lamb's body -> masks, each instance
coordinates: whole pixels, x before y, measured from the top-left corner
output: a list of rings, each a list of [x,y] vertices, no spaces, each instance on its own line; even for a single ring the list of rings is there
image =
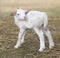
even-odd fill
[[[49,41],[49,48],[52,48],[54,45],[54,43],[51,35],[49,30],[48,29],[47,24],[48,26],[48,17],[46,13],[45,12],[35,11],[30,11],[26,14],[25,15],[26,10],[20,9],[18,10],[17,11],[15,15],[14,14],[15,24],[20,28],[20,32],[19,32],[17,44],[15,45],[15,49],[16,48],[20,47],[23,42],[24,42],[24,38],[26,31],[27,28],[31,29],[35,29],[34,30],[37,34],[40,40],[40,47],[39,51],[43,51],[45,48],[44,35],[44,33],[47,37]]]
[[[17,23],[15,24],[19,26],[17,27],[21,26],[19,27],[23,26],[31,29],[32,28],[36,27],[40,28],[43,24],[43,28],[44,26],[46,28],[48,24],[48,20],[47,15],[45,12],[35,11],[31,11],[27,13],[29,14],[26,15],[26,19],[28,20],[24,21],[18,20],[14,23]]]

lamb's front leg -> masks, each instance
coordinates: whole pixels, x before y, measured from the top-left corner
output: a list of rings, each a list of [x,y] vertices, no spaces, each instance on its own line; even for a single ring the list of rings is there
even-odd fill
[[[13,47],[16,48],[17,48],[21,46],[21,40],[26,28],[22,28],[21,26],[18,36],[18,40],[15,46]]]
[[[25,31],[21,39],[21,44],[25,43],[24,42],[24,38],[26,33],[26,31]]]

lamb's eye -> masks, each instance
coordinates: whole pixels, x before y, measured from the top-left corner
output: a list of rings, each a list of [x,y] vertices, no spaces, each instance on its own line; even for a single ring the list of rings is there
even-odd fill
[[[16,14],[19,15],[21,14]]]

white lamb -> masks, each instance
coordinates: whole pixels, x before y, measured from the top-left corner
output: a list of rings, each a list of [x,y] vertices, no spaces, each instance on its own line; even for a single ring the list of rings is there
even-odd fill
[[[37,11],[33,10],[34,11],[29,11],[21,9],[19,9],[14,13],[11,14],[14,16],[15,23],[20,29],[19,35],[18,36],[18,40],[14,48],[16,48],[20,47],[23,42],[24,44],[24,37],[26,33],[26,29],[28,28],[29,29],[33,29],[35,31],[39,38],[40,42],[40,46],[39,51],[43,51],[45,48],[44,35],[44,33],[47,37],[49,41],[49,47],[51,50],[54,46],[54,43],[50,32],[48,28],[48,17],[46,13],[44,12]]]

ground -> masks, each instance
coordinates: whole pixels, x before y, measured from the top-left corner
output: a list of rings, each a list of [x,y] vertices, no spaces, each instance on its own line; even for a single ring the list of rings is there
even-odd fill
[[[16,43],[19,30],[17,26],[16,26],[14,22],[13,17],[11,17],[9,13],[3,13],[5,14],[1,14],[0,17],[0,58],[60,58],[60,32],[59,34],[60,30],[60,27],[59,29],[60,23],[60,19],[58,16],[57,18],[57,14],[55,17],[53,16],[48,19],[52,19],[53,20],[49,20],[49,26],[50,24],[49,28],[53,37],[54,42],[55,44],[55,46],[51,51],[48,47],[48,41],[46,37],[45,36],[46,48],[43,52],[40,52],[38,51],[39,47],[39,41],[38,37],[34,32],[33,30],[27,30],[27,33],[25,37],[25,43],[23,44],[22,45],[20,48],[16,49],[14,49],[14,46]]]
[[[35,0],[31,1],[32,0],[0,0],[0,58],[60,58],[60,0],[54,1],[56,0],[38,0],[40,1]],[[48,47],[48,41],[46,37],[45,36],[46,48],[43,52],[40,52],[38,51],[39,47],[39,39],[37,35],[35,34],[33,30],[27,30],[27,33],[25,37],[25,43],[21,45],[23,46],[19,47],[21,48],[15,49],[14,48],[15,43],[16,45],[18,33],[19,32],[19,28],[15,25],[13,17],[10,16],[10,14],[11,12],[16,10],[17,9],[18,9],[21,8],[29,10],[36,10],[43,11],[47,13],[49,19],[49,23],[48,26],[50,30],[53,37],[54,42],[55,44],[55,46],[51,51]]]

